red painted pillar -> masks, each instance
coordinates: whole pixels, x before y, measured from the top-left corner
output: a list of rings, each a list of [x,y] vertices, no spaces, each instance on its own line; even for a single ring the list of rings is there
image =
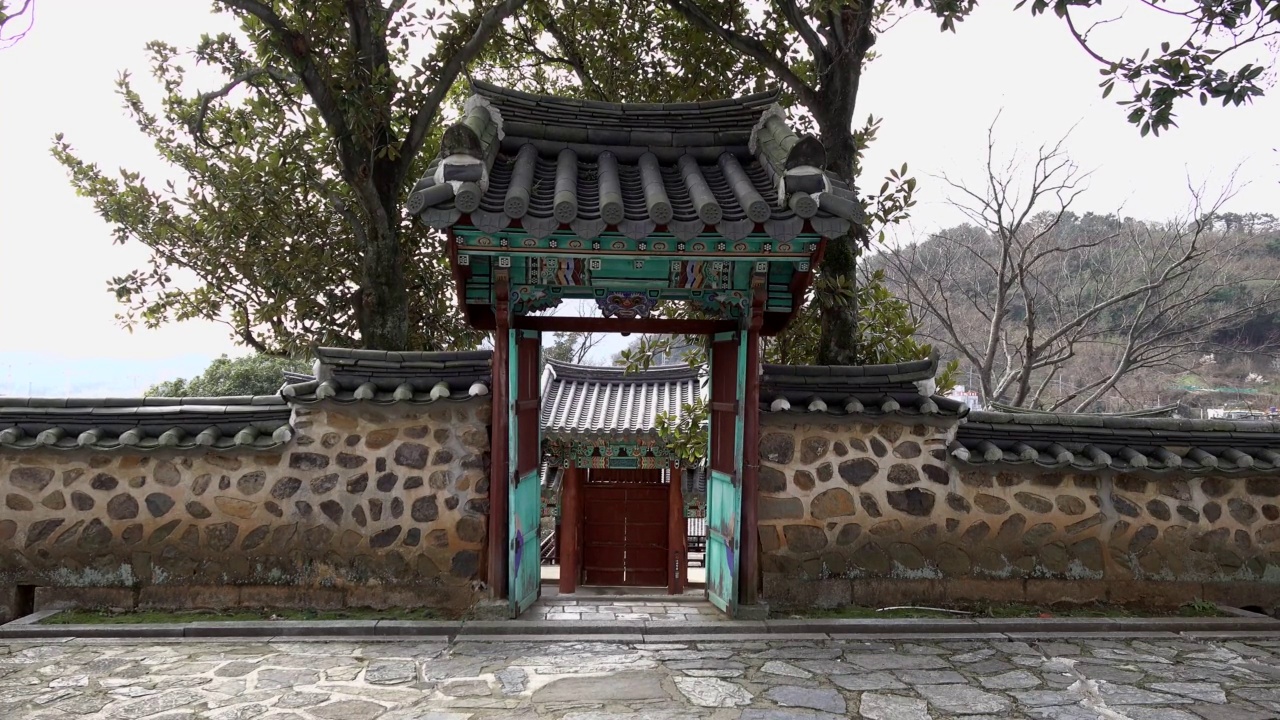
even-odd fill
[[[669,467],[669,504],[668,521],[669,525],[668,554],[668,594],[683,594],[685,568],[687,564],[686,543],[686,523],[684,518],[682,490],[677,462],[673,461]]]
[[[560,563],[559,592],[563,594],[575,593],[580,572],[580,535],[582,516],[581,476],[583,470],[574,465],[565,468],[562,484],[561,537],[563,544],[560,550]]]
[[[507,543],[509,519],[508,515],[509,425],[510,420],[508,364],[509,360],[509,321],[507,275],[504,269],[496,274],[494,283],[496,298],[495,306],[496,324],[494,343],[491,396],[492,406],[491,468],[489,494],[488,557],[488,580],[492,598],[507,597],[508,553]]]
[[[762,325],[765,296],[763,278],[757,276],[754,283],[755,291],[749,322],[746,348],[744,414],[744,446],[741,521],[740,603],[746,605],[757,604],[759,583],[758,504],[760,398],[760,330]]]

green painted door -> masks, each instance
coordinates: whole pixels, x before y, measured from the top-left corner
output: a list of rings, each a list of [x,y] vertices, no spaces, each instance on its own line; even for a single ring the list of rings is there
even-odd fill
[[[509,540],[508,586],[513,618],[518,616],[538,599],[541,587],[540,546],[541,498],[538,470],[541,452],[539,415],[540,393],[539,389],[541,341],[539,332],[511,330],[510,374],[511,384],[510,441]]]
[[[743,347],[745,336],[741,333],[724,333],[714,337],[711,347],[710,370],[709,474],[707,508],[706,585],[708,600],[731,616],[736,613],[738,598],[743,433],[742,399],[745,389],[745,352]]]

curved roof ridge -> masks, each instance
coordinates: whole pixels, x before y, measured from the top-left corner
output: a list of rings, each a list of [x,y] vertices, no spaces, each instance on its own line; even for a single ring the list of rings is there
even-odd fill
[[[1061,426],[1103,428],[1114,430],[1155,431],[1175,431],[1209,433],[1221,432],[1232,433],[1280,433],[1280,421],[1258,420],[1196,419],[1061,413],[1008,412],[974,411],[967,416],[966,424],[1001,426],[997,429],[1012,430],[1016,427],[1025,428]]]
[[[479,80],[471,80],[471,91],[499,107],[505,120],[517,121],[534,116],[541,118],[560,112],[590,110],[590,120],[595,123],[606,124],[611,115],[617,115],[617,120],[634,123],[637,115],[653,118],[665,115],[677,116],[690,113],[732,116],[740,112],[744,115],[753,114],[757,117],[744,129],[749,130],[766,108],[778,102],[782,95],[781,90],[776,88],[762,92],[710,100],[661,103],[633,102],[612,102],[572,98],[554,95],[530,93]]]
[[[547,358],[546,363],[553,368],[557,379],[564,380],[581,380],[629,384],[634,383],[640,384],[664,381],[694,379],[700,374],[700,370],[685,363],[655,366],[645,370],[629,372],[624,367],[608,366],[580,365]]]

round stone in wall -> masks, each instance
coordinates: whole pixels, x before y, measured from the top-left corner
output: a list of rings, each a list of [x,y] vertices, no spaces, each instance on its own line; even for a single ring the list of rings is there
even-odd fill
[[[810,504],[810,514],[816,519],[824,519],[854,515],[856,511],[856,505],[852,496],[846,489],[836,487],[823,492],[813,498]]]
[[[791,434],[777,433],[767,433],[760,440],[759,447],[760,457],[771,462],[782,464],[790,463],[794,457],[795,439]]]
[[[1036,494],[1027,492],[1019,492],[1014,494],[1015,499],[1021,506],[1029,511],[1042,514],[1052,512],[1054,506],[1052,502],[1046,498]]]
[[[311,479],[310,484],[311,492],[315,495],[323,495],[333,490],[337,485],[339,478],[338,474],[334,473],[330,473],[320,477]]]
[[[174,500],[167,495],[160,493],[151,493],[145,497],[144,503],[152,517],[159,518],[168,513],[175,504]]]
[[[859,495],[860,504],[865,512],[872,518],[879,518],[883,516],[878,502],[873,495],[864,492]]]
[[[819,551],[827,546],[828,540],[826,533],[822,528],[806,525],[788,525],[783,528],[783,532],[788,549],[795,553],[807,553]]]
[[[363,465],[367,462],[367,458],[363,456],[344,452],[339,452],[336,458],[336,464],[340,467],[346,469],[354,469]]]
[[[910,488],[903,490],[887,491],[886,496],[888,504],[896,510],[914,516],[923,517],[931,514],[936,500],[935,494],[930,490],[919,488]]]
[[[1168,506],[1162,501],[1158,499],[1153,499],[1148,501],[1145,507],[1148,514],[1157,520],[1166,521],[1170,520],[1172,516]]]
[[[922,454],[920,445],[916,442],[912,441],[904,441],[895,445],[893,449],[893,455],[898,458],[907,459],[917,458]]]
[[[56,490],[41,500],[41,505],[52,510],[63,510],[66,506],[66,500],[62,490]]]
[[[107,505],[107,511],[108,517],[114,520],[121,520],[132,519],[138,516],[139,506],[137,500],[130,495],[125,493],[121,493],[111,498]]]
[[[917,470],[914,466],[903,463],[895,463],[890,467],[887,480],[891,483],[897,485],[908,485],[916,483],[920,480],[919,474]]]
[[[416,522],[431,522],[437,519],[439,514],[436,495],[433,494],[428,496],[419,498],[414,501],[411,506],[410,512],[412,519]]]
[[[821,436],[811,436],[806,438],[802,441],[801,448],[801,462],[806,465],[815,463],[827,455],[830,445],[828,438]]]
[[[1246,480],[1246,490],[1248,494],[1257,496],[1270,497],[1280,497],[1280,478],[1274,477],[1257,477]]]
[[[483,520],[469,516],[463,516],[458,521],[455,528],[455,532],[460,540],[469,543],[480,543],[484,541],[485,537],[485,524]]]
[[[5,506],[10,510],[17,511],[29,511],[33,509],[34,505],[29,499],[22,495],[11,493],[6,496]]]
[[[1009,503],[1002,498],[992,495],[983,493],[975,496],[973,504],[985,512],[996,515],[1001,515],[1007,513],[1010,509]]]
[[[405,442],[396,447],[394,460],[397,465],[414,469],[424,469],[427,465],[430,452],[428,447],[419,443]]]
[[[858,458],[841,462],[838,471],[841,477],[847,484],[857,487],[866,484],[879,473],[879,466],[875,461],[868,458]]]
[[[1058,509],[1065,514],[1070,515],[1078,515],[1082,514],[1086,511],[1087,507],[1083,500],[1071,495],[1059,495],[1055,500]]]
[[[181,475],[178,469],[172,462],[166,461],[162,461],[157,464],[153,473],[153,478],[157,484],[168,487],[175,487],[181,482]]]
[[[39,467],[17,467],[9,472],[9,483],[16,488],[32,493],[40,493],[53,479],[55,474],[53,469]]]
[[[304,452],[295,452],[290,454],[289,463],[289,467],[296,470],[309,471],[319,470],[328,467],[330,461],[328,456],[320,453]]]
[[[1245,501],[1239,498],[1231,498],[1228,502],[1228,511],[1232,518],[1243,525],[1249,525],[1256,522],[1259,514],[1255,508]]]
[[[111,542],[113,538],[112,532],[101,520],[94,518],[85,526],[76,545],[82,549],[95,550],[106,548]]]
[[[302,483],[300,478],[290,476],[281,478],[273,484],[270,495],[277,500],[283,500],[293,496],[300,490]]]

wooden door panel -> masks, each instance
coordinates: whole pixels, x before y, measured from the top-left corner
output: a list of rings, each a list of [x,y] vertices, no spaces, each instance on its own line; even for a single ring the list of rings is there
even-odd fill
[[[589,481],[584,485],[584,583],[599,585],[660,586],[667,584],[668,530],[667,486],[663,483],[661,470],[592,470]]]

